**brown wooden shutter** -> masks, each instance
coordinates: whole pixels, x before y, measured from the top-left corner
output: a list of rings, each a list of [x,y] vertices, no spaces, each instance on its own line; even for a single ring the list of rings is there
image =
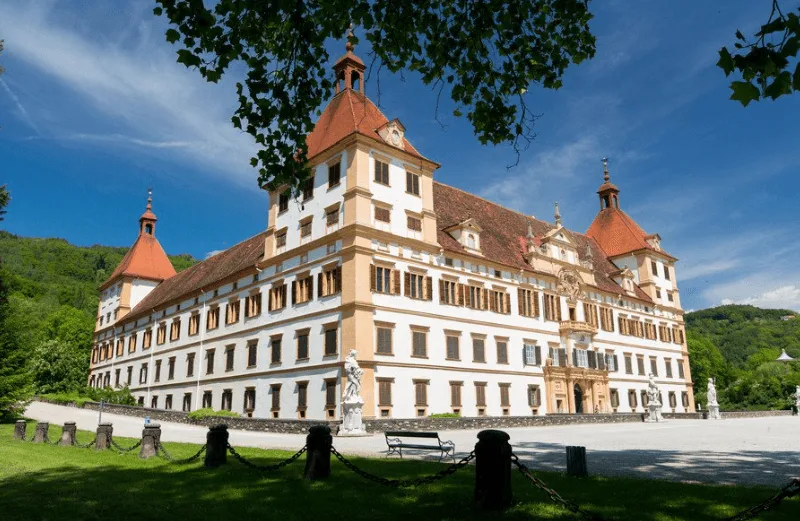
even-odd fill
[[[318,274],[317,278],[317,282],[318,288],[317,290],[318,298],[322,298],[324,296],[323,291],[323,279],[324,275],[322,272]],[[372,282],[374,288],[374,272]]]
[[[549,295],[545,294],[544,295],[544,312],[545,318],[549,320],[552,316],[550,312],[550,302]]]
[[[410,278],[410,273],[408,272],[404,272],[404,292],[403,294],[407,297],[411,295]]]
[[[518,315],[523,316],[524,311],[523,302],[524,294],[524,290],[518,288]],[[509,310],[510,308],[510,303],[509,305]]]
[[[312,300],[313,298],[313,280],[314,282],[313,276],[309,276],[307,279],[306,297],[308,301]]]
[[[506,314],[510,314],[511,312],[511,301],[510,294],[506,292],[505,297],[505,308],[504,313]]]
[[[465,288],[463,284],[458,284],[458,305],[463,306],[465,303]]]
[[[440,303],[443,304],[445,303],[445,281],[442,279],[439,280],[439,285]]]
[[[400,278],[400,271],[395,269],[392,270],[394,287],[392,289],[392,294],[400,294],[401,290],[400,285],[401,287]]]
[[[270,289],[268,295],[268,311],[272,311],[273,309],[273,295],[274,289]]]
[[[539,293],[535,291],[533,293],[532,291],[533,307],[533,316],[538,317],[540,316],[540,314]]]
[[[425,297],[427,301],[432,301],[433,297],[432,277],[428,276],[427,276],[425,280],[426,280],[426,286],[425,288],[427,292]]]
[[[495,302],[494,295],[492,295],[492,298],[485,298],[484,301],[485,303],[488,299],[488,309],[491,311],[497,311],[495,308]],[[490,291],[486,291],[486,293],[487,297],[489,293],[492,293]]]
[[[376,289],[376,269],[374,265],[370,265],[370,288],[373,293]],[[321,287],[321,283],[320,284],[320,289]],[[321,282],[321,278],[320,281]]]
[[[292,305],[295,305],[296,303],[296,295],[297,281],[292,281]]]
[[[488,290],[483,289],[482,294],[483,292],[483,304],[482,309],[484,310],[488,309]]]
[[[341,290],[341,284],[342,276],[341,278],[342,271],[341,266],[337,266],[335,269],[334,276],[335,284],[335,288],[334,288],[336,292],[340,292]]]

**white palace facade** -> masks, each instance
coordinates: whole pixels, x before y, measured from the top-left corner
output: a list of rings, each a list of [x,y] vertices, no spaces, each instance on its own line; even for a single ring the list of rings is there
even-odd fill
[[[334,66],[338,81],[335,94],[307,140],[313,176],[295,197],[286,188],[270,192],[269,227],[260,234],[176,274],[155,236],[157,220],[150,203],[140,219],[139,237],[107,282],[102,287],[88,384],[95,386],[128,387],[140,403],[149,407],[190,411],[204,406],[262,418],[340,419],[344,359],[353,349],[363,370],[364,418],[409,418],[441,413],[482,416],[645,411],[648,374],[653,374],[660,388],[665,411],[692,411],[694,402],[674,258],[662,250],[658,234],[647,235],[620,207],[620,190],[610,182],[608,170],[598,192],[601,209],[585,234],[564,228],[558,210],[552,223],[518,213],[458,189],[433,181],[438,164],[422,156],[407,140],[400,120],[389,121],[363,93],[364,63],[349,50]]]

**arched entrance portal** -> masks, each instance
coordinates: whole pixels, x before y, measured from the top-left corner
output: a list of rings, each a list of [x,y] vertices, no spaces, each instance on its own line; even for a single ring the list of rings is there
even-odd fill
[[[576,383],[574,386],[574,393],[575,413],[579,414],[583,413],[583,395],[581,387]]]

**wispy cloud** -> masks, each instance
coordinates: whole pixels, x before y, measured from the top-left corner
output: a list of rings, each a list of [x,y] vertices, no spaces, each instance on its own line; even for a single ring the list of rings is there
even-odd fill
[[[204,259],[208,259],[226,250],[217,249],[219,250],[214,250],[210,251],[205,254]]]
[[[41,134],[37,126],[22,103],[19,98],[2,78],[0,78],[0,84],[9,96],[16,107],[20,117],[25,123],[35,131],[37,135],[41,135]]]
[[[772,308],[796,310],[800,310],[800,285],[789,284],[753,296],[737,300],[731,299],[722,299],[721,304],[747,304],[765,308]]]
[[[132,145],[151,148],[189,148],[197,145],[190,142],[184,141],[155,141],[140,139],[119,134],[90,134],[79,133],[66,136],[68,140],[102,142],[117,143],[123,145]]]

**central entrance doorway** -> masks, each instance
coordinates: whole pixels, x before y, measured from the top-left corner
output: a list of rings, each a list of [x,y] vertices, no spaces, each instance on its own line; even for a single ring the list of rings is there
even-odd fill
[[[583,394],[580,386],[576,383],[574,386],[574,396],[575,410],[576,414],[583,414]]]

